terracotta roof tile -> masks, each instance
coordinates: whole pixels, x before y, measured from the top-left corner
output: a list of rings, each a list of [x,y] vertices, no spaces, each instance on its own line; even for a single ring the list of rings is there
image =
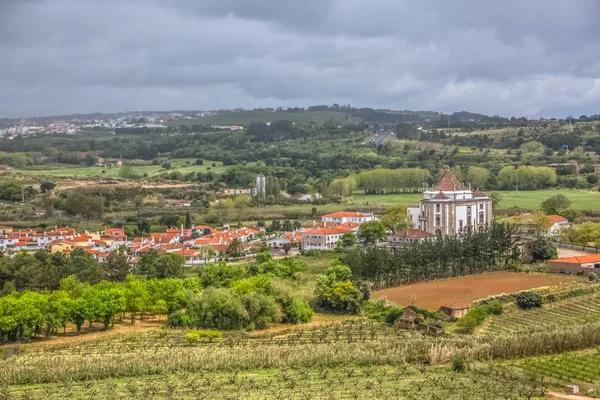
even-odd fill
[[[588,255],[578,256],[573,257],[554,259],[556,260],[551,260],[547,261],[550,263],[555,262],[567,263],[580,264],[596,262],[600,262],[600,254],[592,254]]]
[[[477,198],[488,197],[479,189],[477,189],[474,194],[474,197]]]
[[[439,191],[449,191],[468,190],[456,177],[451,170],[448,169],[442,176],[438,185],[434,187],[434,190]]]
[[[444,195],[442,191],[438,192],[433,198],[435,200],[443,200],[448,199],[448,197]]]

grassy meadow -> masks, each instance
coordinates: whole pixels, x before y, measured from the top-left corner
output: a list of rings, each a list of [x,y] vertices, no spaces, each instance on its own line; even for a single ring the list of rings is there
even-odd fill
[[[20,174],[34,176],[63,177],[118,177],[122,167],[83,167],[64,164],[62,165],[49,165],[42,169],[11,169],[12,174]],[[172,172],[176,171],[185,174],[192,172],[196,172],[221,174],[229,167],[224,165],[221,161],[204,160],[203,165],[195,165],[195,159],[173,159],[169,160],[172,164],[172,168],[168,170],[164,169],[159,165],[132,166],[134,173],[141,175],[146,174],[150,177]],[[211,166],[214,162],[215,166]]]

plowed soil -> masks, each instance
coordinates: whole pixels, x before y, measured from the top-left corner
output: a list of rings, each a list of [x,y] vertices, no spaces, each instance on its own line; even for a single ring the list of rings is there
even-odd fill
[[[376,299],[386,298],[393,303],[403,306],[414,305],[420,308],[431,310],[438,310],[442,305],[451,306],[467,306],[476,300],[503,293],[511,293],[543,286],[555,286],[576,281],[585,281],[587,278],[555,274],[533,274],[509,272],[500,272],[435,281],[413,284],[374,291],[372,295]]]

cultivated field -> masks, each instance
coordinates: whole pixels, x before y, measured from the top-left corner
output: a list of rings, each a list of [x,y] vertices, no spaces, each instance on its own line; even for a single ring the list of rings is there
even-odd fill
[[[47,166],[42,169],[14,169],[10,171],[14,174],[19,174],[37,176],[62,177],[119,177],[121,169],[120,167],[75,167],[71,165],[62,165],[58,166]],[[191,172],[196,172],[220,174],[224,172],[228,167],[223,165],[221,161],[204,160],[203,165],[195,165],[195,159],[173,159],[168,161],[172,163],[172,168],[167,170],[160,165],[132,166],[134,173],[140,175],[146,174],[150,177],[177,171],[185,175]],[[214,168],[211,164],[215,164]]]
[[[585,278],[554,274],[533,274],[509,272],[500,272],[480,275],[475,275],[451,279],[413,284],[399,287],[395,287],[374,291],[372,295],[375,298],[386,298],[392,302],[403,306],[414,305],[421,308],[432,310],[437,310],[443,305],[470,305],[473,301],[497,294],[510,293],[545,286],[553,286],[578,281],[585,281]]]
[[[573,209],[584,210],[600,210],[600,192],[595,192],[564,189],[557,189],[555,190],[521,191],[517,193],[516,191],[496,191],[502,195],[502,199],[497,207],[504,209],[515,207],[530,209],[537,209],[543,201],[552,196],[558,194],[563,194],[571,200]],[[416,204],[423,198],[421,193],[369,195],[357,191],[349,198],[348,202],[355,205],[363,205],[367,206],[376,205],[380,205],[403,204],[407,205]],[[486,194],[491,193],[487,190]]]
[[[493,317],[485,323],[479,333],[481,336],[489,335],[494,336],[504,334],[509,334],[533,332],[538,331],[548,331],[566,326],[571,326],[584,325],[594,323],[600,320],[600,293],[595,293],[589,295],[581,296],[559,301],[554,303],[544,304],[541,308],[523,311],[516,309],[505,312],[503,315]]]

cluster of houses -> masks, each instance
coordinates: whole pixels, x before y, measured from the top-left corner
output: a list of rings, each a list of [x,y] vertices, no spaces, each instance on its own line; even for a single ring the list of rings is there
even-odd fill
[[[123,228],[109,228],[99,232],[78,232],[72,227],[57,228],[49,231],[39,232],[32,230],[17,231],[9,226],[0,226],[0,250],[12,252],[45,250],[54,253],[60,253],[68,255],[78,248],[90,254],[100,262],[105,262],[112,251],[119,250],[126,250],[131,262],[135,263],[143,253],[152,249],[159,252],[181,254],[186,260],[186,264],[192,265],[218,258],[229,252],[229,246],[235,238],[242,243],[243,251],[250,250],[248,244],[257,238],[261,230],[249,228],[226,230],[220,231],[208,226],[195,226],[189,229],[181,228],[168,229],[164,232],[150,234],[148,237],[140,237],[128,238]]]

